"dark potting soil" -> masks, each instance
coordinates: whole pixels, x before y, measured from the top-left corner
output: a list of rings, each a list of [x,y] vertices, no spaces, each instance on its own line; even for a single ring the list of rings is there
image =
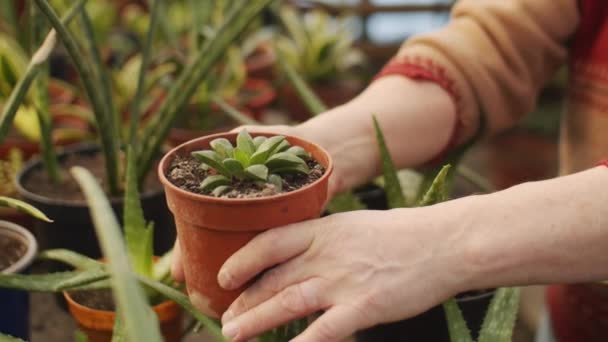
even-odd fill
[[[80,291],[70,292],[70,295],[74,301],[86,307],[98,310],[112,311],[116,310],[114,301],[111,290],[107,289],[103,289],[101,290],[96,290]]]
[[[27,246],[21,241],[15,239],[8,236],[0,236],[0,271],[5,269],[12,265],[20,259],[25,254],[27,250]]]
[[[93,154],[71,154],[65,157],[61,162],[61,167],[60,171],[62,180],[61,184],[56,184],[50,181],[44,168],[39,168],[32,170],[28,177],[24,179],[24,186],[27,190],[36,194],[51,198],[68,201],[81,202],[85,200],[84,196],[78,184],[69,171],[72,166],[80,166],[85,168],[90,171],[104,189],[106,189],[107,181],[105,169],[104,159],[101,153]],[[144,184],[145,191],[152,191],[161,189],[162,187],[154,172],[150,172]]]
[[[254,198],[265,197],[293,191],[312,183],[321,177],[325,172],[325,168],[316,161],[311,159],[307,162],[311,172],[307,175],[300,174],[288,175],[283,175],[283,187],[280,193],[274,185],[247,180],[235,180],[232,185],[232,190],[228,191],[220,196],[223,198]],[[180,188],[197,194],[210,195],[210,191],[203,191],[200,187],[201,182],[208,176],[213,174],[213,170],[208,171],[204,170],[200,167],[201,163],[191,156],[187,155],[185,156],[176,156],[173,160],[166,174],[167,178],[175,185]]]

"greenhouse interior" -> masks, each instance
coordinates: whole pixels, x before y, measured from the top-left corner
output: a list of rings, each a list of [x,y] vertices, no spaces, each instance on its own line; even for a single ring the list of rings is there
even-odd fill
[[[597,0],[0,0],[0,342],[237,341],[284,342],[348,341],[515,342],[608,342],[608,1]]]

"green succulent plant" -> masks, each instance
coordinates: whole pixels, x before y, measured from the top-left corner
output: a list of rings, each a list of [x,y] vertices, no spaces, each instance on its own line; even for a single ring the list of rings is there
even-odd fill
[[[311,171],[306,161],[310,159],[309,153],[303,148],[299,146],[292,146],[282,135],[269,137],[259,136],[253,138],[246,130],[242,130],[237,137],[235,146],[227,139],[221,137],[210,142],[211,150],[194,151],[191,155],[203,163],[202,168],[214,170],[217,174],[209,175],[201,184],[202,190],[211,192],[214,196],[219,196],[231,189],[234,181],[247,180],[272,184],[281,192],[283,180],[280,175],[291,174],[307,174]]]

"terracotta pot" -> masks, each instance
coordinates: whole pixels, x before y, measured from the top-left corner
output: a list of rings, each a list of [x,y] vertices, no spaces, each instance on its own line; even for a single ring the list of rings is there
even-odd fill
[[[234,142],[236,138],[237,133],[222,133],[196,139],[179,146],[163,157],[158,170],[159,176],[165,188],[169,208],[173,212],[178,232],[178,237],[183,255],[183,261],[187,288],[191,299],[196,306],[209,316],[220,317],[236,297],[242,292],[243,288],[231,291],[224,290],[217,283],[217,273],[227,258],[243,246],[259,233],[268,229],[319,217],[327,198],[328,180],[333,168],[333,163],[328,153],[319,146],[296,137],[285,136],[292,145],[298,145],[309,151],[316,160],[327,169],[325,174],[312,184],[295,191],[268,197],[249,199],[234,199],[218,198],[196,194],[181,189],[174,185],[166,178],[165,174],[176,155],[187,155],[194,151],[208,148],[211,140],[222,137]],[[254,136],[273,136],[267,133],[255,133]]]
[[[244,85],[242,93],[240,96],[243,104],[252,114],[254,118],[259,120],[264,111],[274,102],[277,96],[276,92],[268,81],[261,79],[249,78]]]
[[[271,81],[274,77],[274,66],[276,62],[276,55],[274,52],[273,47],[269,44],[260,44],[255,50],[253,54],[245,59],[245,64],[248,75],[253,78]]]
[[[65,292],[63,294],[68,304],[69,311],[78,324],[80,329],[85,333],[89,342],[108,342],[112,340],[112,333],[114,324],[115,314],[113,311],[98,310],[87,307],[78,303],[71,297],[69,293]],[[182,332],[182,310],[175,302],[167,301],[153,307],[153,308],[159,319],[161,331],[165,341],[180,341],[180,337]]]

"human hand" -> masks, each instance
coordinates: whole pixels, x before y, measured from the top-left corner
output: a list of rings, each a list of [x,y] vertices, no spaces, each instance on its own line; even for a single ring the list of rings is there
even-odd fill
[[[335,341],[343,339],[358,330],[381,323],[399,320],[418,314],[464,289],[467,277],[455,240],[459,233],[445,216],[438,215],[441,209],[425,208],[384,211],[358,211],[335,215],[271,230],[260,235],[226,261],[218,276],[219,284],[227,289],[234,289],[244,284],[265,270],[269,269],[234,302],[222,318],[224,334],[235,341],[242,341],[275,327],[322,310],[325,312],[295,341]]]

